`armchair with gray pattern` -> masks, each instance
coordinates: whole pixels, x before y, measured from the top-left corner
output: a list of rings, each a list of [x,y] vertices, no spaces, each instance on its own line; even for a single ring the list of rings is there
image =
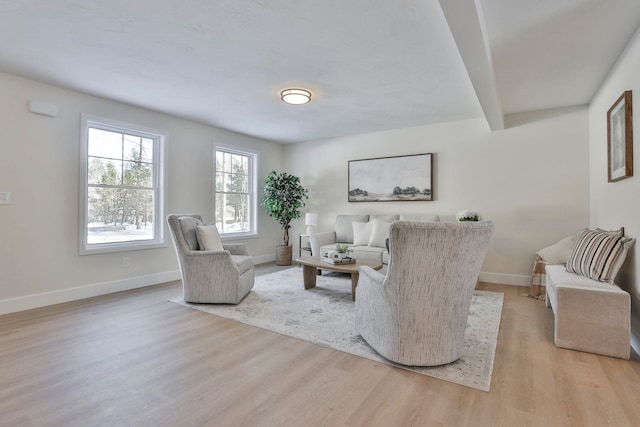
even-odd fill
[[[193,214],[175,215],[168,215],[167,220],[177,254],[183,285],[183,297],[186,302],[197,303],[224,303],[237,304],[250,292],[254,284],[254,263],[252,257],[248,253],[244,244],[224,244],[222,251],[201,250],[197,238],[197,225],[203,225],[201,216]]]

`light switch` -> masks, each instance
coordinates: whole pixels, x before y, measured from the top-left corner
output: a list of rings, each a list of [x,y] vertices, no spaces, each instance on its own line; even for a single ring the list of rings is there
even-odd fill
[[[4,204],[8,205],[11,204],[11,192],[0,192],[0,204]]]

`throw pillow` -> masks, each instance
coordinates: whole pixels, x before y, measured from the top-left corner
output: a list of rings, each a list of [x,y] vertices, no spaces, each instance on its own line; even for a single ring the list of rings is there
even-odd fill
[[[549,264],[565,264],[571,255],[576,244],[576,240],[574,236],[569,236],[552,245],[538,251],[537,254],[545,262]]]
[[[353,232],[353,244],[357,246],[367,246],[370,239],[371,231],[371,222],[352,222]]]
[[[368,242],[368,246],[377,247],[385,247],[385,241],[389,236],[391,223],[377,220],[373,220],[372,223],[371,233],[370,238]]]
[[[197,237],[199,244],[201,250],[214,251],[223,251],[221,240],[217,229],[215,225],[197,225]]]
[[[601,230],[591,230],[585,229],[579,238],[573,251],[567,261],[566,270],[592,279],[608,283],[613,284],[619,270],[624,262],[629,248],[633,243],[635,239],[624,237],[621,232],[609,232]]]

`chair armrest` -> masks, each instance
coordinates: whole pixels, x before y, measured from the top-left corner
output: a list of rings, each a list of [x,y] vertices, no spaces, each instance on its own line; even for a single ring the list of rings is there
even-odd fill
[[[191,279],[197,279],[199,281],[210,281],[222,275],[230,275],[234,276],[240,274],[239,268],[234,261],[229,251],[225,250],[221,251],[211,251],[189,250],[184,253],[182,257],[183,269],[183,274]]]
[[[323,246],[336,243],[336,235],[334,231],[330,232],[320,232],[309,235],[309,240],[313,257],[314,256],[320,256],[320,248]]]
[[[223,247],[225,250],[229,251],[231,255],[244,255],[248,256],[249,254],[244,243],[236,243],[232,244],[224,244]]]

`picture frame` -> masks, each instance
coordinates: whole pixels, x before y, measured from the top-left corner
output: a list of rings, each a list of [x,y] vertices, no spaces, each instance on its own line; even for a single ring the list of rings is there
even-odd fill
[[[388,157],[352,160],[348,161],[348,202],[378,202],[401,201],[434,201],[433,180],[433,153],[418,154]]]
[[[608,182],[615,182],[633,176],[633,140],[632,117],[632,91],[628,90],[623,93],[615,102],[607,112],[607,142]]]

